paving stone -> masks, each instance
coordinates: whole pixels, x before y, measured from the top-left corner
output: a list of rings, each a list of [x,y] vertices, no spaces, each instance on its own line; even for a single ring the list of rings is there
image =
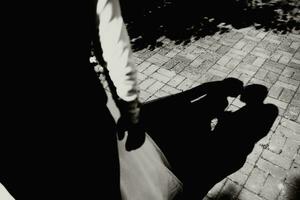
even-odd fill
[[[194,69],[188,66],[189,67],[187,67],[182,71],[180,73],[181,76],[187,77],[192,80],[195,81],[199,80],[202,75],[201,71],[197,70]]]
[[[279,49],[274,52],[281,54],[282,56],[286,56],[291,57],[293,56],[293,53],[292,53],[282,50]]]
[[[225,66],[230,69],[232,69],[232,70],[240,64],[241,60],[233,58],[231,58],[231,59]]]
[[[151,86],[155,81],[156,83],[156,80],[152,78],[148,78],[145,80],[140,84],[139,83],[139,88],[142,90],[144,90]]]
[[[251,173],[245,185],[245,189],[246,188],[256,194],[258,194],[261,190],[261,189],[265,182],[267,177],[267,173],[264,172],[258,168],[255,167]]]
[[[296,69],[300,69],[300,64],[293,62],[293,59],[288,65],[288,66]]]
[[[161,90],[170,94],[175,94],[181,92],[181,91],[177,89],[167,85],[166,85],[162,87]]]
[[[283,87],[275,85],[273,85],[270,90],[269,92],[269,96],[274,98],[277,99],[281,93],[283,89]]]
[[[141,90],[140,89],[139,98],[141,102],[144,102],[151,97],[152,94],[148,92]]]
[[[276,45],[271,43],[269,44],[264,48],[267,50],[271,52],[273,52],[279,47]]]
[[[277,116],[271,128],[271,131],[274,132],[275,132],[282,118],[281,116]]]
[[[273,152],[279,154],[282,152],[282,149],[286,141],[286,137],[282,136],[284,135],[278,134],[273,134],[269,143],[269,145],[268,149]]]
[[[264,150],[264,148],[258,144],[255,144],[253,149],[251,153],[247,156],[247,162],[249,162],[251,164],[255,165],[257,161],[261,155]]]
[[[197,80],[197,83],[203,84],[204,83],[211,81],[211,80],[213,76],[213,74],[208,73],[204,73],[206,74],[203,74],[199,80]]]
[[[192,61],[189,59],[183,56],[177,55],[172,59],[174,59],[180,63],[185,66],[188,66]]]
[[[247,74],[242,73],[239,77],[239,79],[245,84],[243,85],[247,85],[249,82],[251,78],[251,76]]]
[[[283,117],[280,123],[282,126],[286,127],[295,132],[295,133],[300,135],[300,124],[284,118]]]
[[[209,68],[208,73],[210,73],[214,75],[222,78],[223,80],[228,74],[219,70],[211,69],[210,70]]]
[[[284,179],[286,176],[286,171],[285,169],[275,165],[272,163],[260,157],[256,165],[257,167],[267,173],[272,175],[274,177],[280,180],[284,180]]]
[[[268,200],[273,200],[277,198],[279,196],[281,189],[280,185],[283,183],[281,181],[277,179],[272,176],[268,176],[266,181],[264,185],[260,194],[260,196],[261,196]]]
[[[186,66],[184,63],[179,63],[173,67],[172,70],[176,73],[178,74],[184,70]]]
[[[281,74],[281,73],[284,69],[286,66],[282,64],[279,64],[275,62],[271,61],[266,61],[263,65],[262,67],[267,70],[269,70],[275,73]]]
[[[275,85],[281,87],[285,88],[286,89],[293,90],[291,91],[296,91],[298,87],[298,86],[294,84],[298,84],[296,83],[292,80],[282,76],[280,76],[278,81],[276,81]]]
[[[236,172],[228,176],[229,179],[234,182],[240,185],[244,185],[247,179],[248,179],[248,175],[246,175],[243,173],[239,171]]]
[[[300,104],[300,93],[296,93],[291,102],[291,105],[295,106],[299,106]]]
[[[177,75],[171,79],[167,84],[173,87],[177,87],[185,78],[186,77],[179,75]]]
[[[220,199],[233,199],[237,197],[242,189],[242,186],[237,184],[229,179],[228,179],[225,184],[222,188],[217,198]]]
[[[244,189],[242,189],[242,190],[238,197],[239,200],[263,200],[261,197],[254,193],[249,191],[250,190]]]
[[[155,54],[157,52],[147,50],[138,55],[138,57],[142,59],[143,60],[145,60],[149,58]]]
[[[284,88],[280,96],[279,95],[279,100],[284,102],[289,103],[293,97],[295,93],[293,90],[288,89]]]
[[[289,105],[284,114],[284,117],[291,120],[296,121],[300,113],[300,106],[294,105]],[[298,105],[300,105],[299,103]]]
[[[258,66],[258,67],[262,66],[266,59],[258,57],[253,63],[253,65]]]
[[[264,102],[266,103],[270,103],[275,105],[279,107],[279,108],[286,109],[288,105],[287,103],[273,98],[271,97],[267,97]]]
[[[163,75],[157,72],[155,72],[149,76],[151,76],[151,77],[161,82],[166,83],[169,81],[170,81],[171,78]]]
[[[137,71],[141,72],[148,68],[151,64],[150,62],[145,61],[143,62],[139,65],[137,67]]]
[[[291,57],[287,56],[285,56],[285,55],[281,57],[278,62],[282,64],[288,64],[291,59]]]
[[[159,97],[163,97],[171,95],[170,94],[164,91],[160,90],[158,90],[155,94],[155,96]]]
[[[157,72],[167,77],[171,78],[177,75],[176,74],[174,71],[172,71],[168,70],[163,68],[161,68],[157,70]]]
[[[289,46],[292,48],[296,50],[300,47],[300,42],[291,42],[293,43]]]
[[[163,56],[159,54],[154,54],[154,55],[147,59],[147,61],[152,63],[156,65],[157,66],[161,66],[169,60],[171,58],[169,58],[165,56]]]
[[[218,64],[216,64],[212,66],[212,69],[214,69],[222,72],[226,74],[226,76],[233,70],[231,69],[226,67]]]
[[[179,63],[179,61],[175,59],[171,59],[163,65],[161,67],[165,68],[166,69],[171,69]]]
[[[298,70],[293,68],[287,67],[286,67],[282,73],[281,75],[285,76],[289,78],[293,77],[295,74],[300,74],[300,69]]]
[[[196,59],[192,61],[190,65],[196,67],[200,66],[200,65],[206,60],[200,57],[199,57],[197,58]]]
[[[216,43],[213,44],[207,49],[213,51],[216,51],[223,45]]]
[[[240,40],[240,41],[236,43],[233,47],[233,48],[241,50],[247,43],[246,41],[242,40]]]
[[[254,78],[253,77],[250,81],[251,84],[256,84],[263,85],[269,89],[272,85],[271,83],[258,79]]]
[[[254,164],[248,163],[250,162],[245,162],[243,166],[239,171],[244,174],[248,176],[249,174],[250,176],[250,174],[254,168]]]
[[[156,82],[149,87],[148,87],[147,91],[151,93],[155,93],[157,91],[166,84],[162,83],[164,82],[157,81]]]
[[[280,57],[283,55],[277,52],[273,53],[272,53],[270,57],[270,61],[271,60],[275,62],[277,62],[280,58]]]
[[[269,71],[266,75],[264,79],[264,81],[269,83],[273,84],[278,80],[279,76],[280,75],[271,71]]]
[[[181,84],[180,83],[178,87],[177,85],[177,89],[185,91],[184,90],[190,89],[190,88],[193,84],[195,82],[189,79],[185,79]]]
[[[217,49],[216,52],[217,53],[221,55],[225,55],[230,49],[230,47],[222,45],[222,46]]]
[[[151,65],[146,69],[143,71],[143,75],[144,74],[148,76],[150,75],[159,69],[159,67],[155,65],[151,64],[153,65]]]
[[[299,165],[300,165],[300,154],[296,154],[294,158],[294,162]]]
[[[300,147],[300,142],[294,140],[290,138],[287,138],[287,139],[282,150],[282,155],[283,155],[292,159],[294,159]]]
[[[165,55],[167,57],[172,58],[177,55],[180,51],[174,49],[172,50]]]
[[[137,65],[141,64],[143,61],[144,60],[140,58],[133,55],[132,58],[134,63]]]
[[[299,134],[298,134],[294,131],[290,128],[292,127],[287,127],[283,126],[280,124],[277,129],[276,132],[278,131],[280,134],[284,134],[283,135],[296,141],[300,141],[300,138]]]
[[[243,63],[244,62],[248,64],[253,64],[253,62],[259,57],[249,54],[243,59]]]
[[[263,158],[276,165],[285,169],[289,169],[292,163],[292,159],[287,158],[283,156],[272,152],[268,150],[265,150],[262,155]]]
[[[163,56],[165,56],[173,49],[164,47],[162,48],[161,48],[156,52],[159,54]]]
[[[268,72],[268,70],[263,69],[259,69],[255,75],[255,78],[262,80],[264,79]]]
[[[142,81],[146,79],[148,77],[144,74],[139,72],[138,71],[137,76],[138,81]]]
[[[226,65],[231,59],[232,58],[226,55],[222,56],[217,62],[217,64],[225,66],[223,65]]]

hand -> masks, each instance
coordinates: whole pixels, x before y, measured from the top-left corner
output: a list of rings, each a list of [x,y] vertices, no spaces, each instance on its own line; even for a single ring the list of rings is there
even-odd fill
[[[117,124],[117,131],[119,140],[123,140],[126,130],[128,135],[127,138],[125,145],[126,150],[129,151],[134,150],[142,146],[145,141],[145,132],[139,119],[140,108],[139,107],[139,102],[136,100],[131,102],[119,101],[119,105],[118,106],[120,110],[121,116],[118,121]]]
[[[126,150],[128,151],[135,150],[142,146],[144,144],[145,140],[145,132],[141,124],[139,123],[132,123],[125,118],[127,117],[123,117],[121,116],[117,123],[117,127],[118,139],[121,140],[124,138],[126,130],[128,135],[127,138],[125,145]]]

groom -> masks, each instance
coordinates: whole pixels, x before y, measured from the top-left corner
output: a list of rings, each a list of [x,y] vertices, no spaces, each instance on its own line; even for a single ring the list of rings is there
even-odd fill
[[[121,118],[118,126],[120,131],[128,131],[127,150],[134,150],[143,144],[145,136],[139,128],[138,90],[136,86],[136,70],[133,62],[129,38],[122,17],[118,0],[88,0],[86,1],[64,1],[57,4],[49,2],[38,9],[25,5],[19,10],[15,5],[14,12],[16,19],[15,28],[9,36],[9,43],[7,51],[13,46],[14,59],[4,68],[6,85],[3,95],[5,102],[2,106],[2,113],[1,152],[0,181],[16,199],[98,199],[105,198],[117,200],[121,199],[119,177],[119,164],[116,133],[117,127],[106,105],[107,99],[104,89],[89,62],[89,57],[96,27],[99,29],[98,35],[103,49],[103,57],[106,62],[120,99]]]

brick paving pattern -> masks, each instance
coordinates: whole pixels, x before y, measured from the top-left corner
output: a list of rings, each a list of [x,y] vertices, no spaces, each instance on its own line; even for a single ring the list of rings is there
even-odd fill
[[[133,52],[138,71],[140,94],[140,100],[144,102],[186,90],[208,81],[222,80],[227,77],[233,77],[241,80],[247,85],[257,83],[265,86],[270,90],[265,103],[275,104],[279,109],[279,115],[268,134],[258,142],[242,168],[215,185],[208,193],[206,199],[212,199],[216,197],[229,187],[234,187],[232,196],[240,200],[279,200],[288,199],[289,194],[295,190],[293,179],[300,176],[300,59],[300,34],[296,33],[279,34],[250,26],[242,29],[236,29],[231,27],[229,32],[223,33],[218,33],[195,40],[186,45],[178,44],[165,37],[159,38],[163,45],[152,50],[144,49]],[[243,104],[237,99],[232,99],[227,110],[238,110]]]
[[[283,199],[293,188],[292,179],[296,176],[300,176],[300,76],[300,35],[290,33],[283,35],[275,34],[270,31],[257,30],[253,27],[249,27],[237,30],[233,28],[228,33],[209,36],[197,40],[186,46],[176,45],[166,38],[162,40],[163,46],[153,50],[151,54],[147,51],[140,51],[134,52],[137,62],[140,79],[140,87],[141,91],[140,98],[143,102],[183,91],[209,81],[221,80],[227,77],[234,77],[243,81],[245,85],[256,83],[264,85],[270,90],[265,103],[273,103],[280,109],[280,114],[266,137],[257,143],[242,169],[229,176],[215,186],[207,195],[207,199],[214,198],[222,193],[228,187],[234,187],[238,190],[232,195],[241,200],[268,200]],[[233,100],[228,109],[235,110],[241,106]]]

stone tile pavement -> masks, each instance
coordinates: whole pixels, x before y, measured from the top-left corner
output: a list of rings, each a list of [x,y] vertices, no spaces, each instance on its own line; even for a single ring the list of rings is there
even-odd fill
[[[209,81],[221,80],[227,77],[234,77],[243,81],[246,86],[253,83],[264,85],[270,90],[265,102],[274,104],[279,108],[280,113],[267,136],[258,142],[242,168],[215,185],[207,195],[207,199],[215,198],[228,188],[233,188],[233,196],[240,200],[277,200],[290,199],[291,194],[296,188],[294,178],[300,178],[300,63],[300,34],[290,33],[282,35],[276,34],[271,31],[257,30],[253,26],[241,29],[231,28],[229,32],[222,34],[218,33],[195,40],[187,45],[176,44],[167,38],[163,37],[159,39],[164,45],[153,50],[144,49],[134,52],[134,58],[137,66],[140,91],[140,98],[143,102],[183,91]],[[229,110],[238,110],[243,104],[238,99],[230,99]]]
[[[242,168],[215,185],[207,194],[206,199],[214,199],[230,188],[233,198],[241,200],[278,200],[291,199],[293,193],[300,186],[295,183],[296,178],[300,179],[300,69],[300,34],[296,33],[279,34],[250,26],[242,29],[237,29],[230,27],[230,31],[225,33],[217,33],[197,39],[186,45],[178,44],[165,37],[158,39],[163,45],[152,50],[146,49],[139,50],[134,52],[134,60],[137,66],[140,91],[140,100],[144,102],[183,91],[209,81],[221,80],[227,77],[234,77],[243,81],[246,86],[253,83],[264,85],[270,90],[265,102],[274,104],[279,108],[280,112],[269,133],[256,144],[251,154],[248,155],[247,160]],[[230,104],[227,109],[235,111],[244,105],[237,99],[230,99]]]

